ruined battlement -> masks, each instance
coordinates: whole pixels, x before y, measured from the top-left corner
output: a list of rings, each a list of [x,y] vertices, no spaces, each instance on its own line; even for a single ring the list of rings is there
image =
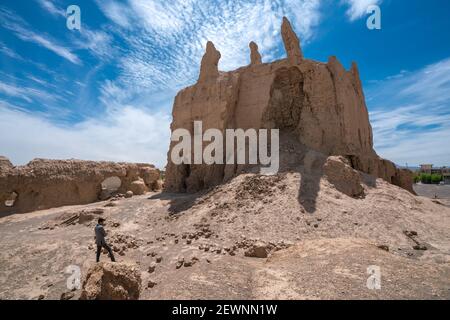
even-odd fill
[[[7,158],[0,156],[0,216],[46,209],[68,205],[86,204],[107,199],[115,194],[130,191],[138,195],[153,190],[159,189],[160,171],[150,164],[103,162],[76,160],[58,160],[36,159],[23,166],[13,166]]]

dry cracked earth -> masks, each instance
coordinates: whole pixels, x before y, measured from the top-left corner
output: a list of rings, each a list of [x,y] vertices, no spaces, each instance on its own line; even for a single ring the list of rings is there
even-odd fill
[[[95,247],[93,229],[99,216],[106,218],[108,238],[118,261],[137,263],[140,269],[142,280],[141,299],[450,299],[450,209],[425,197],[418,197],[379,179],[364,183],[364,198],[353,198],[339,192],[326,179],[299,172],[288,172],[273,176],[240,175],[228,183],[203,193],[191,195],[183,194],[151,193],[127,199],[118,197],[107,201],[87,205],[66,207],[0,218],[0,299],[78,299],[81,290],[69,291],[65,285],[69,275],[64,272],[69,265],[79,265],[83,277],[95,261]],[[374,265],[381,268],[381,290],[367,289],[367,268]],[[101,257],[102,261],[109,261],[105,253]]]

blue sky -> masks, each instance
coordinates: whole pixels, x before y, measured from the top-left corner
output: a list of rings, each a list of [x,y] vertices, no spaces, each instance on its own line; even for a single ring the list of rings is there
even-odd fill
[[[348,69],[352,60],[358,62],[374,131],[375,148],[380,155],[401,165],[427,163],[450,165],[450,78],[450,2],[446,0],[413,1],[371,0],[237,0],[232,1],[186,0],[175,1],[159,0],[3,0],[0,6],[0,154],[8,157],[16,164],[23,164],[36,157],[151,162],[161,167],[165,165],[170,133],[171,110],[174,96],[178,90],[195,82],[206,41],[211,39],[222,54],[219,69],[230,70],[249,63],[248,43],[253,40],[258,43],[265,63],[285,56],[279,33],[282,15],[288,16],[299,35],[306,58],[325,62],[330,55],[336,55]],[[81,31],[67,29],[65,9],[73,3],[81,8]],[[366,7],[378,3],[382,13],[382,30],[368,30]]]

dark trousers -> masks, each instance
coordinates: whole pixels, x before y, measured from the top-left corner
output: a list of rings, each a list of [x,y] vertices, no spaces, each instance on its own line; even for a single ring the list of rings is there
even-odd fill
[[[97,262],[99,262],[100,258],[100,256],[102,248],[105,248],[108,252],[111,259],[111,261],[115,262],[115,259],[113,253],[111,249],[107,244],[106,242],[102,242],[99,246],[97,243],[96,261]]]

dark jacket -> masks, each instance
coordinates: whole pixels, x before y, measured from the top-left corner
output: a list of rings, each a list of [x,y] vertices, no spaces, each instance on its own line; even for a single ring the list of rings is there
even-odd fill
[[[95,237],[97,246],[102,246],[100,245],[106,244],[106,239],[105,241],[106,233],[102,225],[98,224],[95,227]]]

